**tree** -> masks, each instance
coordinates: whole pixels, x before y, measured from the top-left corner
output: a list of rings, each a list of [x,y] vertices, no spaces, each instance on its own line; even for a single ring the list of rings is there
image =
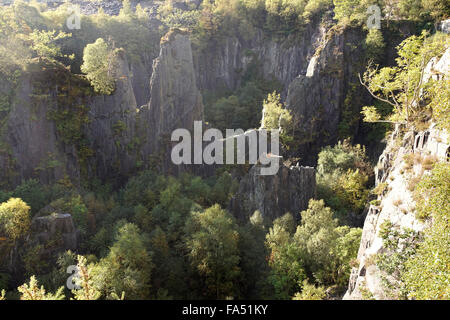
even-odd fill
[[[38,180],[34,179],[31,179],[24,181],[18,186],[16,188],[13,193],[14,197],[22,199],[25,202],[31,207],[31,211],[34,215],[36,213],[46,205],[50,202],[49,199],[49,193],[46,188],[41,185]]]
[[[317,172],[316,176],[318,197],[324,200],[327,206],[331,207],[336,213],[341,222],[348,223],[347,218],[350,212],[356,213],[360,213],[364,207],[369,193],[368,182],[373,173],[371,166],[366,156],[364,146],[357,145],[353,146],[347,139],[332,147],[328,146],[323,148],[318,157]]]
[[[83,54],[83,63],[80,70],[85,73],[88,80],[89,80],[97,93],[104,94],[111,94],[115,89],[115,81],[113,73],[113,69],[116,62],[116,50],[112,50],[102,38],[98,38],[95,43],[89,44],[85,47]]]
[[[72,291],[75,300],[96,300],[100,298],[101,294],[99,290],[94,286],[94,282],[91,275],[92,271],[91,267],[87,266],[87,261],[84,256],[78,255],[77,260],[78,260],[77,267],[78,273],[77,271],[77,275],[76,284],[81,288],[77,290],[76,289]]]
[[[272,291],[267,280],[270,272],[268,262],[266,258],[268,255],[268,250],[265,245],[266,230],[264,229],[263,218],[259,211],[255,211],[246,224],[240,227],[239,234],[239,241],[241,276],[240,287],[242,297],[253,299],[263,299],[270,296]]]
[[[18,239],[26,234],[30,228],[31,223],[30,214],[30,207],[24,202],[19,198],[12,198],[5,202],[0,205],[0,232],[5,234],[14,242]]]
[[[267,99],[263,103],[263,108],[261,124],[261,128],[269,130],[274,129],[280,129],[280,139],[282,144],[287,147],[289,143],[293,140],[292,132],[293,128],[293,118],[289,110],[284,108],[280,100],[280,94],[274,92],[268,95]]]
[[[263,104],[263,116],[261,122],[261,128],[268,129],[283,129],[287,128],[292,121],[292,116],[288,110],[283,108],[283,106],[280,100],[280,94],[274,93],[269,94]]]
[[[217,180],[210,192],[209,198],[213,201],[218,204],[224,207],[227,206],[233,195],[236,191],[238,187],[238,184],[233,178],[229,172],[225,171],[220,176]]]
[[[298,285],[306,278],[303,255],[297,244],[293,239],[292,234],[284,228],[290,228],[289,218],[285,218],[274,222],[274,224],[266,236],[266,245],[269,250],[268,262],[271,269],[269,277],[269,281],[273,287],[273,297],[277,299],[290,299],[295,292],[299,289]]]
[[[361,0],[333,0],[335,17],[337,20],[341,22],[345,20],[346,21],[350,20],[350,18],[355,9],[359,4]]]
[[[46,292],[43,286],[39,287],[38,282],[35,277],[36,276],[31,276],[29,284],[24,284],[19,287],[18,286],[18,290],[21,294],[20,300],[62,300],[65,298],[63,292],[65,287],[60,287],[55,294],[50,293],[46,293]]]
[[[359,74],[360,82],[374,98],[388,104],[393,108],[393,112],[388,119],[382,120],[374,106],[364,107],[362,113],[365,117],[365,122],[385,122],[409,124],[413,120],[421,117],[424,111],[424,107],[420,100],[425,87],[424,80],[425,69],[430,60],[434,57],[442,54],[445,48],[443,41],[439,36],[432,39],[427,39],[427,32],[424,30],[420,36],[412,36],[403,41],[397,48],[398,56],[396,60],[397,66],[378,69],[369,65],[362,78]]]
[[[326,207],[323,200],[311,200],[309,202],[308,209],[301,212],[301,225],[297,227],[294,237],[295,241],[300,247],[303,253],[307,268],[310,274],[315,274],[318,272],[328,271],[328,266],[330,262],[330,255],[329,255],[332,244],[336,241],[337,236],[334,230],[338,225],[337,220],[333,217],[333,213],[330,208]]]
[[[337,239],[330,252],[330,256],[332,257],[331,275],[332,281],[340,287],[344,287],[347,286],[351,271],[351,264],[354,259],[356,259],[360,244],[362,233],[362,228],[351,228],[347,226],[340,226],[334,229],[337,235]]]
[[[186,225],[186,235],[187,233],[186,245],[192,265],[204,279],[206,287],[207,295],[218,299],[223,299],[234,295],[235,291],[234,283],[239,275],[240,269],[238,265],[239,261],[238,240],[239,238],[235,221],[231,215],[216,204],[204,211],[193,211]]]
[[[110,249],[108,255],[92,268],[93,285],[102,293],[102,297],[110,299],[115,299],[124,292],[126,299],[145,299],[150,297],[149,287],[153,265],[151,259],[151,255],[147,250],[145,244],[147,240],[145,236],[141,234],[139,228],[135,225],[131,223],[126,223],[120,227],[116,236],[116,241]]]
[[[448,2],[446,6],[445,1],[437,0],[422,0],[421,3],[422,6],[425,11],[429,12],[430,16],[436,21],[440,21],[446,19],[444,18],[448,18],[450,14],[449,9]]]
[[[34,50],[39,57],[46,58],[52,60],[59,58],[64,58],[75,59],[73,54],[69,56],[62,54],[61,49],[56,43],[59,40],[71,37],[71,34],[59,31],[57,34],[55,30],[51,31],[35,30],[29,34],[29,38],[32,44],[31,45],[32,50]]]
[[[345,286],[348,280],[350,273],[350,261],[356,257],[362,232],[360,228],[339,227],[336,219],[333,218],[333,213],[330,208],[326,207],[323,200],[315,200],[311,199],[307,210],[301,212],[301,225],[297,227],[294,237],[295,242],[301,252],[302,259],[305,261],[305,269],[308,275],[321,284],[330,285],[335,284],[341,287]]]
[[[378,29],[374,28],[370,28],[365,40],[366,52],[366,56],[367,54],[368,58],[375,62],[380,61],[384,52],[385,45],[382,32]]]
[[[427,84],[427,88],[428,96],[430,102],[428,106],[432,111],[432,115],[433,119],[440,128],[447,130],[447,132],[450,132],[450,81],[444,79],[438,80],[430,79]]]
[[[340,23],[345,25],[355,21],[360,24],[367,19],[367,8],[377,2],[376,1],[366,0],[333,0],[335,17]]]
[[[334,188],[337,196],[341,201],[341,205],[353,210],[357,212],[363,209],[367,201],[369,193],[369,189],[367,188],[368,176],[360,173],[359,169],[353,170],[349,169],[345,174],[341,175],[338,180],[338,184]]]

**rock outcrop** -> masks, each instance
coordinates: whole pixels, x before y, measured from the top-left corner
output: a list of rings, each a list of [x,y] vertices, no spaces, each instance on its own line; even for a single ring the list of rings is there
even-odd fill
[[[12,245],[10,243],[0,242],[0,269],[7,270],[12,274],[16,275],[17,279],[21,279],[25,273],[23,259],[29,254],[37,254],[43,259],[48,262],[56,260],[59,254],[68,250],[75,250],[79,247],[80,233],[73,221],[71,214],[65,213],[53,213],[49,215],[33,218],[29,234]]]
[[[375,171],[376,175],[376,184],[386,183],[386,189],[385,193],[379,196],[377,205],[371,205],[364,224],[363,232],[357,259],[359,266],[352,269],[347,292],[343,299],[362,299],[362,290],[369,290],[375,299],[386,299],[390,298],[382,284],[380,271],[373,262],[373,256],[384,251],[382,240],[379,235],[380,227],[384,221],[388,220],[400,229],[407,228],[420,232],[427,226],[415,218],[415,202],[412,195],[411,189],[414,177],[422,175],[426,169],[420,161],[416,161],[411,172],[406,173],[404,167],[404,155],[413,155],[417,159],[427,157],[436,157],[436,161],[446,161],[448,149],[450,145],[450,137],[442,131],[432,127],[428,130],[415,134],[411,132],[405,134],[399,147],[397,138],[400,134],[398,130],[391,135],[387,147],[381,156]]]
[[[362,72],[365,58],[365,50],[362,44],[365,36],[361,31],[349,28],[344,30],[330,29],[326,32],[322,32],[322,38],[319,46],[307,66],[306,74],[300,74],[289,84],[286,105],[292,112],[298,124],[298,131],[302,142],[296,154],[303,159],[303,163],[311,164],[315,162],[315,157],[322,146],[335,144],[339,137],[340,123],[344,123],[348,128],[349,134],[355,137],[358,135],[358,120],[347,116],[357,113],[356,109],[372,100],[364,90],[354,90],[358,83],[357,74]]]
[[[147,113],[140,118],[148,122],[149,133],[147,143],[148,153],[151,154],[159,148],[159,142],[157,137],[170,136],[173,130],[180,128],[184,128],[189,130],[193,128],[193,122],[197,120],[203,120],[203,106],[201,94],[197,88],[192,55],[191,44],[188,33],[178,29],[173,29],[161,39],[160,56],[154,60],[152,76],[150,82],[151,93],[148,105],[141,108],[141,112]],[[151,140],[150,137],[156,137]]]
[[[2,120],[2,129],[0,133],[0,140],[3,147],[0,151],[0,181],[10,185],[18,185],[23,179],[38,178],[45,183],[61,179],[66,173],[75,180],[79,180],[78,160],[76,148],[72,142],[72,133],[67,126],[68,114],[64,112],[76,112],[75,109],[84,105],[86,96],[80,93],[89,86],[83,80],[71,75],[61,66],[48,63],[35,61],[28,66],[28,70],[22,74],[16,87],[10,93],[9,111]],[[67,86],[69,84],[80,89],[75,97],[70,95],[75,93]],[[73,121],[71,125],[78,126]]]
[[[117,61],[115,70],[116,88],[113,94],[108,96],[96,96],[91,99],[89,105],[89,120],[86,125],[86,136],[89,143],[89,148],[94,152],[89,161],[88,171],[90,176],[94,176],[102,178],[115,178],[119,179],[124,178],[131,174],[136,168],[136,163],[140,159],[139,150],[139,143],[141,140],[137,135],[136,124],[137,104],[132,83],[132,74],[125,53],[121,50],[117,56]]]
[[[300,211],[305,210],[308,206],[309,199],[314,198],[316,190],[315,170],[311,167],[295,166],[288,167],[284,165],[280,166],[278,173],[275,175],[259,175],[259,165],[254,165],[243,178],[240,183],[239,189],[235,196],[231,201],[230,210],[240,220],[247,221],[254,211],[259,210],[263,218],[272,221],[288,212],[293,214],[298,220]]]
[[[59,238],[59,246],[50,249],[53,252],[59,252],[67,250],[75,250],[78,246],[80,234],[76,228],[71,215],[67,213],[55,213],[51,215],[40,217],[35,217],[32,222],[31,229],[31,237],[33,241],[39,244],[47,244],[52,239]]]
[[[313,165],[317,159],[317,154],[323,146],[336,143],[341,136],[357,137],[359,128],[359,112],[362,105],[369,105],[372,101],[371,95],[361,88],[357,75],[364,72],[367,62],[365,41],[366,33],[359,28],[350,28],[340,29],[333,26],[332,18],[327,15],[322,21],[312,21],[301,32],[283,38],[272,37],[257,29],[248,30],[248,34],[228,35],[216,40],[211,40],[205,48],[194,47],[194,63],[198,87],[203,92],[212,93],[231,92],[241,86],[249,72],[267,80],[275,80],[282,85],[281,97],[287,108],[291,110],[297,127],[296,139],[300,136],[301,144],[294,152],[293,156],[299,157],[303,165]],[[392,43],[385,45],[388,52],[397,45],[401,38],[391,36]],[[412,31],[405,27],[404,34]]]

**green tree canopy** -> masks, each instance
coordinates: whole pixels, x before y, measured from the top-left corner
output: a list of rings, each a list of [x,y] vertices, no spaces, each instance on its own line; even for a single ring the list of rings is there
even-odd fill
[[[87,79],[90,81],[96,92],[103,94],[111,94],[115,89],[115,81],[113,73],[115,62],[115,53],[101,37],[94,42],[96,43],[89,44],[85,47],[83,55],[83,62],[81,69],[86,75]]]
[[[235,221],[231,215],[217,204],[203,211],[198,211],[192,212],[191,220],[189,219],[186,226],[187,230],[186,246],[189,252],[189,256],[192,264],[204,279],[209,297],[221,299],[228,297],[233,297],[235,293],[234,283],[237,279],[240,273],[238,243],[239,238]]]

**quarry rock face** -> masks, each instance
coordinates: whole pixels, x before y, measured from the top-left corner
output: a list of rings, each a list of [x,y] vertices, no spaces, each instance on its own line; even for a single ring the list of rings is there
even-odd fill
[[[210,41],[205,48],[194,47],[194,62],[198,88],[203,92],[219,92],[236,90],[244,83],[247,73],[257,73],[258,77],[269,81],[274,80],[282,86],[280,93],[285,106],[292,112],[302,143],[295,151],[295,156],[301,157],[301,163],[305,165],[314,165],[317,154],[323,146],[336,143],[339,137],[339,124],[343,123],[349,126],[348,135],[357,136],[359,127],[358,119],[344,119],[346,113],[358,113],[361,105],[371,104],[372,98],[365,90],[361,90],[357,75],[364,72],[366,63],[364,40],[366,35],[360,28],[337,29],[332,27],[331,17],[327,17],[322,21],[312,21],[301,32],[283,38],[271,37],[258,29],[248,30],[248,34],[242,34],[238,36],[227,36],[222,39]],[[389,48],[397,44],[387,44]]]
[[[438,26],[438,30],[445,33],[449,34],[450,32],[450,19],[448,19],[446,20],[441,22]]]
[[[94,152],[92,157],[89,158],[89,164],[88,171],[91,176],[114,178],[125,177],[133,172],[138,158],[138,153],[134,142],[136,141],[136,114],[137,104],[132,83],[132,74],[125,54],[122,50],[117,56],[115,67],[116,89],[112,95],[101,95],[92,97],[89,103],[89,120],[85,128],[86,134],[90,149]]]
[[[260,211],[263,218],[271,221],[289,212],[293,214],[295,218],[300,219],[300,211],[307,209],[309,200],[315,197],[316,188],[315,169],[311,167],[295,166],[288,167],[284,165],[280,166],[278,173],[274,175],[259,175],[259,165],[254,165],[243,178],[240,183],[238,192],[231,201],[230,210],[240,220],[247,221],[256,210]]]
[[[370,98],[367,93],[362,90],[353,89],[358,83],[357,74],[363,72],[364,48],[360,45],[363,41],[364,34],[352,29],[347,30],[330,30],[322,32],[320,44],[317,48],[315,53],[308,63],[305,74],[300,74],[289,84],[286,105],[294,115],[298,124],[297,128],[303,143],[299,146],[298,155],[306,161],[303,163],[314,163],[316,159],[311,155],[316,155],[324,145],[335,144],[338,140],[340,123],[345,122],[349,127],[352,135],[356,136],[358,132],[358,124],[351,119],[344,119],[345,113],[370,102]]]
[[[34,80],[34,73],[25,74],[14,92],[13,102],[0,136],[3,143],[0,147],[1,180],[14,187],[24,179],[36,178],[45,183],[52,183],[67,175],[77,182],[87,176],[94,176],[102,180],[112,179],[120,184],[137,171],[148,167],[153,158],[159,159],[165,171],[171,166],[169,153],[171,132],[178,128],[191,129],[194,120],[203,120],[203,106],[201,92],[237,89],[242,82],[245,73],[258,65],[265,80],[276,79],[283,85],[282,99],[292,112],[301,136],[301,145],[294,151],[304,165],[313,165],[318,151],[322,146],[335,143],[338,137],[338,128],[343,115],[344,103],[350,89],[346,83],[354,78],[362,65],[354,62],[364,58],[360,44],[363,36],[359,29],[330,33],[328,23],[311,22],[297,37],[290,36],[283,39],[270,39],[260,30],[255,30],[252,37],[228,36],[220,41],[212,40],[204,50],[192,46],[188,32],[177,29],[171,31],[152,47],[159,48],[159,55],[154,59],[154,52],[139,54],[144,58],[139,62],[129,60],[124,52],[119,54],[115,72],[117,76],[115,92],[109,96],[91,94],[78,96],[76,101],[59,101],[61,96],[67,95],[67,100],[71,100],[70,94],[59,90],[65,87],[73,87],[67,70],[57,78]],[[78,113],[77,107],[83,105],[86,109],[78,131],[82,135],[74,134],[76,141],[62,137],[74,122],[68,117]],[[350,100],[359,107],[367,94],[359,89]],[[35,93],[35,86],[46,86],[45,98],[41,93]],[[69,113],[56,113],[57,118],[48,116],[56,105],[57,110]],[[79,87],[90,87],[85,80]],[[61,115],[68,122],[61,125]],[[358,126],[353,124],[353,128],[356,132]]]
[[[160,56],[154,61],[152,71],[142,71],[143,66],[128,62],[125,52],[119,50],[113,72],[116,80],[116,90],[110,95],[102,95],[94,94],[88,83],[80,77],[71,74],[61,66],[43,62],[35,62],[30,69],[22,75],[17,88],[0,88],[1,90],[12,94],[10,111],[4,115],[0,137],[0,165],[2,169],[0,179],[5,185],[15,186],[25,179],[36,178],[45,183],[51,183],[63,178],[67,175],[77,182],[84,176],[94,176],[100,179],[114,179],[122,182],[129,176],[140,169],[145,168],[144,164],[158,149],[159,143],[170,135],[175,128],[192,128],[194,120],[203,120],[203,106],[201,96],[196,86],[189,36],[181,31],[173,31],[165,38],[160,51]],[[147,80],[149,92],[144,94],[145,88],[141,82],[147,75],[153,75]],[[151,97],[147,104],[139,106],[136,94],[141,102],[147,97]],[[166,155],[165,162],[170,161],[170,155]]]
[[[60,246],[52,249],[57,251],[74,250],[78,248],[79,233],[74,224],[71,214],[65,213],[56,213],[54,214],[42,217],[37,217],[33,219],[31,227],[32,236],[37,243],[45,244],[54,237],[61,237]]]
[[[403,134],[398,124],[389,138],[386,148],[379,158],[375,171],[376,185],[386,184],[385,190],[378,198],[379,204],[370,206],[364,225],[360,246],[357,258],[359,266],[352,269],[348,289],[343,299],[363,299],[362,291],[368,290],[375,299],[390,299],[389,294],[381,280],[381,272],[373,261],[373,256],[384,251],[382,239],[379,235],[380,227],[385,220],[402,229],[411,229],[417,232],[421,232],[427,227],[427,223],[423,223],[415,217],[416,203],[413,197],[415,179],[429,173],[431,167],[426,165],[423,159],[428,158],[436,162],[444,162],[450,160],[450,136],[445,130],[441,130],[432,122],[428,129],[420,132],[408,131]],[[425,80],[435,77],[447,78],[449,74],[445,69],[449,62],[449,55],[450,49],[439,59],[432,59],[426,69],[424,76]],[[407,170],[405,166],[405,156],[413,158],[413,162]]]
[[[77,180],[79,175],[76,151],[73,145],[60,142],[62,138],[58,133],[57,124],[52,120],[53,110],[57,110],[61,105],[62,101],[58,100],[59,87],[60,83],[55,79],[67,73],[60,67],[36,62],[30,65],[30,70],[21,75],[17,88],[13,88],[9,94],[11,95],[9,112],[4,116],[0,136],[2,147],[0,151],[0,181],[12,185],[17,185],[24,179],[34,177],[46,183],[63,178],[66,173]],[[81,104],[82,97],[78,97],[77,102]],[[43,67],[46,71],[41,74]],[[76,80],[72,78],[74,85]]]
[[[375,299],[386,299],[390,298],[382,284],[380,271],[372,261],[372,256],[384,250],[379,233],[381,224],[387,220],[401,229],[408,228],[418,232],[423,231],[426,225],[415,218],[415,203],[411,190],[410,192],[411,179],[420,174],[424,169],[422,163],[415,163],[411,173],[404,173],[404,155],[413,155],[417,157],[435,157],[440,161],[446,161],[446,153],[450,145],[450,137],[442,131],[433,127],[417,134],[406,133],[399,147],[395,143],[398,132],[392,134],[386,149],[380,157],[376,171],[376,184],[387,183],[385,194],[378,197],[380,205],[371,205],[364,223],[363,232],[357,259],[359,266],[352,269],[348,289],[343,299],[362,299],[361,290],[369,290],[373,295]]]
[[[161,39],[161,47],[159,57],[154,60],[152,76],[150,82],[150,102],[140,110],[146,114],[141,118],[148,121],[148,129],[151,134],[148,134],[147,147],[148,154],[156,151],[159,145],[158,137],[167,136],[170,138],[172,131],[179,128],[192,129],[194,121],[203,119],[203,106],[201,94],[196,85],[190,38],[187,33],[177,29],[174,29]]]
[[[211,41],[206,48],[194,48],[194,61],[198,87],[203,91],[213,91],[222,89],[233,90],[237,89],[242,82],[242,77],[248,68],[255,65],[261,68],[262,72],[261,76],[266,79],[276,78],[286,89],[291,81],[299,74],[305,74],[308,63],[319,44],[324,27],[318,27],[318,23],[310,23],[301,35],[295,37],[291,36],[281,40],[271,39],[260,29],[250,30],[248,36],[227,36],[221,41]]]

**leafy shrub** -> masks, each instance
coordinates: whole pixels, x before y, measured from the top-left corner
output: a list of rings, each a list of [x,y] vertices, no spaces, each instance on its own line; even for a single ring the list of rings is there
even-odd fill
[[[359,145],[353,146],[346,140],[332,147],[328,146],[323,148],[318,157],[317,172],[316,176],[318,197],[324,199],[327,205],[334,209],[344,223],[349,212],[361,212],[367,201],[369,193],[369,181],[373,176],[372,170],[365,154],[365,149]]]
[[[18,198],[11,198],[6,202],[0,204],[0,234],[6,235],[8,238],[14,242],[21,237],[27,234],[30,228],[31,224],[30,211],[30,207],[24,202]]]

